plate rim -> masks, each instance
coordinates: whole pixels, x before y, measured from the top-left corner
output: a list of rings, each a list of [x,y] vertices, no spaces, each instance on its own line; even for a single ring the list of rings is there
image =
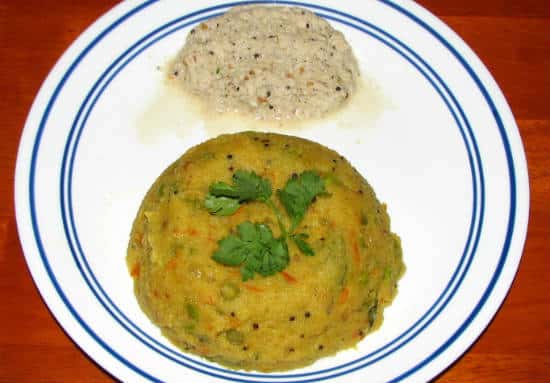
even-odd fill
[[[48,300],[41,287],[45,287],[39,284],[35,275],[36,269],[33,270],[30,263],[28,254],[32,252],[27,248],[29,247],[28,243],[24,243],[24,231],[21,227],[23,224],[23,220],[21,210],[23,209],[22,202],[19,198],[18,190],[20,189],[22,174],[21,176],[22,169],[21,160],[24,159],[24,145],[25,133],[33,130],[30,122],[33,112],[41,114],[37,109],[41,109],[38,100],[43,93],[48,93],[46,87],[47,83],[53,76],[55,69],[60,67],[60,63],[65,56],[69,56],[77,42],[81,41],[85,38],[91,38],[94,31],[97,27],[98,23],[103,20],[108,16],[114,16],[118,13],[124,11],[124,8],[130,8],[126,5],[133,2],[129,2],[120,4],[114,7],[100,18],[85,31],[78,38],[67,50],[55,65],[51,72],[49,74],[37,95],[28,116],[20,143],[16,164],[15,191],[16,213],[18,229],[27,264],[31,272],[35,284],[41,293],[43,299],[56,319],[61,325],[67,333],[80,348],[93,359],[99,362],[96,357],[87,351],[84,346],[80,345],[80,342],[75,339],[71,333],[63,323],[59,316],[63,316],[50,306]],[[517,133],[517,137],[510,137],[516,140],[515,144],[520,146],[520,149],[515,149],[514,154],[519,155],[521,158],[514,158],[510,153],[510,157],[512,160],[512,175],[516,170],[523,180],[524,182],[527,174],[526,162],[524,156],[523,148],[517,127],[507,104],[502,93],[484,66],[470,49],[470,51],[463,53],[468,56],[468,60],[464,60],[464,64],[468,65],[468,62],[473,62],[476,70],[480,70],[479,64],[486,73],[481,73],[484,81],[490,80],[488,85],[491,93],[496,93],[492,96],[500,99],[500,108],[495,107],[495,111],[498,115],[499,110],[502,114],[507,114],[506,119],[508,126],[508,130],[512,130],[506,132],[504,131],[506,127],[502,125],[503,134]],[[528,182],[514,186],[519,189],[519,186],[523,186],[527,191],[523,201],[525,207],[526,207],[523,219],[524,223],[520,222],[521,226],[518,234],[518,227],[517,227],[511,231],[510,241],[515,240],[520,243],[519,248],[519,256],[516,256],[517,263],[513,266],[512,264],[514,277],[517,272],[517,268],[522,252],[523,245],[525,241],[525,237],[527,226],[527,220],[525,216],[528,218],[529,206],[529,194],[528,190],[529,186]],[[498,299],[497,308],[494,310],[490,310],[489,319],[479,332],[474,336],[474,340],[483,333],[483,329],[487,326],[489,322],[496,314],[505,297],[514,278],[511,277],[508,284],[504,289],[504,293],[502,299]],[[393,7],[396,7],[406,12],[408,10],[388,0],[380,0],[381,2]],[[463,351],[460,352],[455,356],[451,358],[451,362],[458,358],[473,342],[473,340],[470,342],[466,342],[467,344]],[[149,5],[156,2],[156,0],[143,2],[138,8],[134,8],[134,10]],[[442,26],[438,24],[438,29],[448,28],[442,32],[455,34],[444,24]],[[415,4],[412,5],[407,3],[410,8],[419,7],[422,12],[430,12]],[[459,46],[460,50],[469,50],[469,47],[462,41],[463,46]],[[422,19],[418,18],[418,21],[425,24],[428,28],[432,28],[430,25],[425,23]],[[483,87],[483,83],[478,77],[478,85]],[[445,40],[435,29],[431,30]],[[519,165],[523,165],[525,169],[515,168]],[[445,369],[449,364],[445,364],[439,371]],[[515,218],[510,220],[515,223],[518,217],[514,217]],[[101,361],[100,365],[104,368],[107,368]],[[408,14],[416,18],[418,17],[412,13]],[[488,98],[492,101],[492,99],[486,90]],[[495,283],[498,282],[500,275],[496,278]],[[283,2],[275,1],[275,3],[287,3]],[[443,23],[440,21],[436,18],[436,22]],[[479,309],[487,307],[482,305]],[[454,50],[454,45],[449,46]],[[523,233],[521,232],[521,228],[524,228]],[[460,39],[456,34],[454,37]],[[470,54],[474,55],[473,60]],[[296,5],[301,5],[298,1]],[[133,3],[139,3],[137,0]],[[472,70],[475,76],[476,72]],[[519,143],[516,141],[519,137]],[[312,5],[310,4],[301,4],[304,5]],[[454,51],[459,55],[458,51]],[[476,58],[479,62],[475,62]],[[503,101],[505,105],[501,105]],[[510,125],[510,121],[512,121],[511,127]],[[492,295],[490,291],[488,295]],[[434,18],[436,17],[430,14]],[[509,150],[512,151],[511,147]]]
[[[303,373],[264,373],[233,371],[193,359],[183,353],[170,349],[157,341],[139,327],[120,310],[101,286],[89,265],[86,255],[79,241],[72,206],[72,177],[74,161],[79,142],[80,134],[84,131],[88,116],[103,93],[122,69],[149,47],[174,32],[220,14],[218,11],[229,8],[231,4],[222,3],[218,5],[201,9],[168,22],[148,34],[126,50],[102,73],[85,98],[75,118],[65,146],[61,175],[61,206],[64,229],[75,261],[90,290],[115,321],[139,341],[153,351],[182,366],[210,375],[212,370],[234,376],[253,378],[285,379],[310,377],[330,373],[317,379],[322,380],[341,376],[366,367],[385,358],[400,349],[419,335],[431,324],[450,302],[460,287],[474,257],[482,227],[484,206],[484,177],[476,140],[467,117],[452,92],[434,69],[406,44],[380,27],[354,16],[338,10],[312,4],[289,2],[292,4],[306,6],[315,11],[323,11],[319,15],[365,33],[387,46],[408,61],[422,74],[444,101],[457,124],[467,151],[473,183],[473,205],[470,229],[464,250],[459,263],[446,287],[427,311],[406,330],[392,340],[377,349],[348,362],[336,366]],[[418,64],[409,56],[415,57],[422,65]],[[435,80],[430,78],[427,72],[434,76]],[[360,26],[352,23],[359,22]]]

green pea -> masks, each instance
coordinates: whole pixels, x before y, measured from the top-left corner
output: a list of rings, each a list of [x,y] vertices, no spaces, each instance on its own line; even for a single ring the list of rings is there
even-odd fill
[[[338,177],[331,173],[329,173],[325,175],[324,180],[326,186],[333,185],[339,186],[343,186],[344,185],[343,183]]]
[[[386,266],[386,268],[384,270],[384,279],[389,280],[392,278],[392,270],[391,266]]]
[[[197,305],[189,303],[186,306],[187,313],[189,317],[190,318],[195,321],[197,321],[199,318],[199,310],[197,306]]]
[[[360,221],[361,225],[366,226],[368,223],[368,218],[367,214],[363,211],[361,213]]]
[[[165,191],[165,184],[161,184],[159,187],[158,191],[158,195],[160,198],[164,197]]]
[[[377,300],[374,305],[370,307],[370,308],[368,311],[368,317],[369,325],[372,327],[376,321],[377,317],[377,312],[378,304]]]
[[[239,331],[234,329],[230,329],[225,331],[225,336],[228,342],[234,345],[242,345],[244,342],[244,335]]]
[[[229,301],[234,299],[239,295],[240,291],[240,290],[239,286],[232,282],[228,281],[227,281],[222,284],[222,285],[220,289],[220,295],[224,298],[222,299],[227,300]]]

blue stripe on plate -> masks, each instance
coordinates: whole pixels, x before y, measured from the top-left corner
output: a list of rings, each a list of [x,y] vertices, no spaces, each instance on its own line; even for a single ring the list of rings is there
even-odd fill
[[[75,238],[77,248],[83,260],[86,269],[89,273],[93,281],[104,297],[113,308],[128,324],[123,323],[120,319],[114,317],[126,330],[131,331],[128,326],[132,327],[138,334],[132,332],[136,338],[146,342],[139,334],[143,335],[148,340],[153,343],[150,347],[173,361],[178,361],[171,356],[174,355],[186,360],[211,369],[226,372],[228,370],[214,367],[199,361],[194,361],[183,354],[175,352],[154,340],[154,338],[148,335],[127,318],[121,311],[112,301],[102,288],[95,277],[89,266],[81,246],[79,242],[72,209],[72,196],[70,186],[72,183],[72,169],[74,162],[76,147],[89,115],[95,104],[103,92],[120,71],[139,54],[148,47],[155,43],[159,40],[183,27],[188,26],[188,22],[179,27],[174,28],[149,42],[134,53],[119,66],[108,78],[94,97],[89,105],[90,98],[96,89],[109,72],[111,68],[116,66],[128,53],[134,49],[134,46],[129,49],[114,62],[108,70],[102,74],[86,98],[75,120],[70,137],[76,128],[78,132],[75,146],[71,153],[71,160],[69,161],[68,200],[69,218],[72,234]],[[464,257],[455,272],[443,294],[439,298],[425,314],[408,330],[403,334],[383,347],[371,353],[351,362],[328,369],[317,371],[311,373],[295,374],[285,374],[281,375],[275,374],[268,375],[236,372],[231,373],[250,377],[288,378],[293,377],[301,377],[325,373],[340,369],[365,360],[383,351],[399,341],[406,336],[418,326],[434,309],[440,302],[449,289],[449,286],[456,280],[456,276],[460,270],[464,261]],[[458,284],[452,291],[450,295],[442,306],[437,309],[436,314],[417,331],[403,342],[399,346],[369,362],[362,365],[364,367],[377,361],[395,351],[401,347],[412,339],[429,324],[446,305],[455,293],[465,273],[463,272]],[[452,100],[456,103],[454,96],[435,71],[414,52],[390,35],[378,28],[369,24],[371,28],[396,41],[409,53],[418,60],[428,67],[430,73],[442,83],[444,88],[450,95]],[[424,75],[431,83],[441,96],[454,117],[464,141],[466,142],[464,131],[456,114],[442,93],[419,65],[404,54],[399,53],[404,57]],[[370,32],[340,19],[330,16],[321,14],[321,16],[337,21],[358,29],[372,36],[381,41],[396,51],[400,52],[398,48]],[[81,272],[92,291],[100,301],[105,308],[114,316],[112,311],[103,300],[98,297],[98,294],[91,285],[90,281],[82,271],[82,267],[75,253],[73,244],[71,242],[71,247],[73,250],[73,255]],[[472,215],[474,215],[477,204],[476,179],[472,172],[472,182],[474,189],[474,207]],[[139,41],[141,42],[146,41],[147,37],[152,36],[156,33],[174,25],[173,21],[158,29]],[[468,239],[465,251],[469,248],[474,225],[473,222],[475,217],[472,216],[472,224],[469,231]],[[83,109],[87,109],[85,116],[79,128],[76,126]],[[468,129],[471,132],[469,124],[460,106],[458,106],[460,114],[465,121]],[[472,255],[477,244],[479,237],[479,231],[478,229],[472,250]],[[471,168],[473,168],[471,151],[468,146],[468,154]],[[155,345],[168,352],[168,355],[154,346]],[[466,265],[470,264],[472,257],[469,257]],[[211,14],[206,17],[213,17],[219,15],[217,14]],[[194,22],[202,21],[205,17],[202,17]],[[65,176],[63,168],[62,183]],[[65,153],[70,151],[67,145]],[[66,219],[64,210],[63,215],[64,221]],[[70,143],[71,138],[67,139]]]
[[[102,38],[126,19],[155,1],[151,1],[143,4],[123,16],[100,34],[92,42],[77,58],[65,74],[55,90],[44,112],[35,141],[31,160],[30,183],[30,194],[31,216],[33,223],[33,229],[41,256],[47,270],[48,274],[58,293],[76,320],[80,322],[84,329],[103,347],[110,352],[120,361],[125,364],[136,372],[152,380],[156,379],[133,365],[113,350],[93,332],[89,326],[83,321],[67,299],[56,280],[54,275],[48,263],[47,257],[44,251],[40,237],[38,226],[36,222],[36,213],[34,203],[34,183],[36,163],[36,159],[44,127],[52,107],[59,93],[67,79],[78,65],[82,59]],[[458,329],[453,338],[451,338],[428,358],[414,368],[397,378],[397,380],[413,373],[424,365],[428,363],[440,353],[444,351],[465,329],[471,322],[490,294],[505,262],[513,229],[513,225],[515,217],[515,179],[513,161],[509,144],[502,122],[494,104],[483,85],[475,73],[468,64],[449,43],[444,40],[439,34],[407,11],[388,1],[383,2],[412,19],[426,29],[442,42],[444,46],[448,48],[468,71],[482,92],[494,114],[502,137],[506,152],[510,174],[511,188],[511,213],[509,219],[509,223],[505,245],[503,249],[498,267],[493,277],[482,298],[466,322]],[[279,2],[281,3],[306,6],[340,15],[367,25],[366,23],[355,17],[347,15],[342,12],[308,4],[289,2]],[[235,5],[238,3],[231,3],[195,12],[186,16],[189,18],[207,12],[229,6]],[[474,143],[475,156],[479,161],[479,153]],[[273,375],[257,375],[258,377],[273,378]],[[74,145],[72,160],[74,160],[74,151],[78,145]],[[218,377],[223,378],[225,377],[206,372],[209,374]],[[468,125],[468,133],[473,136],[471,130]],[[463,131],[460,131],[466,144],[466,142]],[[472,162],[471,153],[469,152],[469,161]],[[460,108],[461,115],[465,120],[465,116]],[[475,175],[472,175],[474,184],[476,180]],[[478,231],[475,242],[479,237],[479,231]],[[228,373],[228,370],[219,369],[222,371]],[[454,111],[450,109],[454,116],[456,118]],[[282,375],[281,377],[289,377],[289,375]],[[231,380],[246,381],[231,378]],[[355,368],[356,369],[364,367],[364,365]],[[69,137],[68,144],[72,141]],[[484,201],[482,197],[481,201],[482,205]],[[251,374],[243,374],[247,376],[251,376]],[[79,264],[78,259],[74,258]],[[98,298],[97,292],[94,292]],[[465,250],[470,246],[467,245]],[[440,94],[440,90],[436,89]],[[342,374],[332,375],[337,376]]]
[[[495,104],[481,80],[474,70],[459,52],[440,34],[425,22],[407,10],[396,4],[388,0],[379,0],[410,18],[437,38],[453,55],[462,65],[468,72],[470,76],[475,82],[482,93],[496,121],[502,141],[507,161],[510,185],[510,209],[505,240],[503,246],[497,267],[490,281],[481,298],[466,320],[463,323],[439,348],[421,362],[414,367],[403,373],[393,380],[395,382],[399,381],[413,374],[424,366],[428,364],[444,351],[465,331],[475,318],[489,297],[501,274],[507,259],[513,234],[516,216],[516,206],[517,202],[516,189],[516,178],[513,157],[509,142],[502,119]]]
[[[100,77],[86,98],[78,113],[70,133],[68,143],[75,130],[78,132],[75,144],[71,151],[68,144],[65,150],[65,157],[70,154],[68,188],[68,205],[70,230],[75,239],[76,244],[72,245],[72,241],[68,236],[74,259],[87,283],[105,308],[127,331],[131,331],[134,336],[143,342],[152,342],[148,346],[173,361],[178,362],[174,356],[213,370],[227,372],[228,370],[209,365],[192,359],[163,345],[150,336],[128,319],[112,301],[102,288],[90,268],[78,239],[72,208],[72,197],[70,185],[72,185],[72,169],[79,140],[92,109],[101,95],[110,83],[122,69],[144,50],[169,34],[189,25],[188,21],[180,27],[173,27],[175,22],[171,22],[166,25],[157,29],[130,48],[117,59]],[[406,337],[404,341],[390,351],[378,356],[373,360],[363,363],[362,368],[379,360],[400,348],[412,339],[429,324],[451,299],[460,284],[467,268],[463,270],[458,283],[445,302],[422,327],[409,336],[435,309],[450,290],[450,286],[455,282],[458,274],[462,268],[467,250],[473,254],[479,237],[480,227],[476,232],[475,244],[471,246],[471,240],[474,227],[475,214],[477,210],[477,181],[472,170],[473,197],[472,222],[469,231],[468,238],[461,261],[444,291],[432,306],[414,325],[401,335],[381,348],[356,360],[332,368],[309,373],[295,374],[259,374],[236,372],[230,371],[231,374],[250,377],[289,378],[302,377],[321,374],[344,368],[356,363],[364,361],[383,352]],[[412,65],[424,75],[440,95],[453,115],[465,143],[467,142],[463,128],[458,117],[443,93],[421,67],[408,57],[394,44],[365,29],[332,16],[321,14],[322,16],[358,29],[374,37],[402,55]],[[435,71],[415,53],[392,36],[378,28],[368,24],[373,29],[384,36],[399,43],[407,52],[427,66],[431,74],[441,82],[442,81]],[[95,290],[87,276],[83,273],[81,264],[74,249],[76,247],[85,267],[99,291]],[[146,39],[167,28],[171,27],[170,31],[163,33],[148,43]],[[471,169],[474,169],[471,151],[467,145],[467,150]],[[469,130],[469,124],[462,109],[458,106],[461,115]],[[97,94],[95,91],[113,68],[116,68],[103,83]],[[443,87],[450,95],[456,105],[456,100],[444,82]],[[82,121],[77,121],[83,110],[87,110]],[[62,206],[64,223],[67,219],[64,204]],[[138,50],[117,66],[127,55],[136,49]],[[63,168],[61,179],[63,185],[65,177],[65,169]],[[99,293],[103,296],[112,309],[100,298]],[[122,319],[115,317],[112,310],[116,312]],[[470,255],[466,263],[470,264],[472,258]],[[206,17],[215,17],[217,12]],[[203,21],[203,17],[193,22]],[[143,42],[144,46],[137,48]],[[62,187],[62,201],[64,192]],[[128,328],[133,328],[135,332]]]

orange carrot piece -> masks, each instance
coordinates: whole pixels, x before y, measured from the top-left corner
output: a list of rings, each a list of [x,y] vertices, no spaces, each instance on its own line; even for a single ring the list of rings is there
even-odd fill
[[[232,276],[240,277],[241,275],[241,273],[239,269],[231,269],[229,270],[228,270],[230,274],[234,275]]]
[[[208,347],[206,346],[204,346],[198,345],[196,349],[199,354],[201,355],[205,355],[209,354],[210,351]]]
[[[250,285],[243,284],[243,287],[250,291],[257,292],[263,292],[264,290],[258,287]]]
[[[353,242],[353,256],[354,262],[358,265],[359,265],[361,261],[360,252],[359,248],[358,243],[355,239]]]
[[[346,287],[344,287],[339,297],[338,303],[341,304],[345,303],[348,300],[349,296],[350,293],[348,288]]]
[[[357,235],[354,235],[354,231],[350,231],[349,234],[350,241],[352,245],[352,255],[354,263],[358,266],[360,265],[361,259],[360,255],[360,251],[357,239]]]
[[[284,277],[287,282],[292,283],[297,283],[297,279],[290,274],[284,271],[281,271],[282,276]]]
[[[134,235],[134,242],[141,246],[143,245],[143,233],[137,232]]]
[[[231,317],[227,319],[231,328],[237,328],[241,325],[241,321],[235,318]]]
[[[166,264],[165,269],[170,270],[174,270],[176,268],[177,264],[177,257],[174,257]]]
[[[188,168],[191,164],[191,162],[190,161],[186,161],[183,165],[181,169],[184,171],[184,172],[188,170]]]
[[[136,263],[133,267],[130,274],[131,274],[132,278],[133,276],[134,278],[139,277],[140,273],[140,264],[138,263]]]

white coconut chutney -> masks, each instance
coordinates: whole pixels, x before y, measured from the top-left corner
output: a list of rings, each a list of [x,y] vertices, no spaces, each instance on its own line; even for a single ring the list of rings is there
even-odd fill
[[[359,73],[357,62],[349,45],[341,32],[337,31],[324,19],[305,9],[293,7],[267,6],[245,6],[233,8],[223,15],[200,24],[190,31],[185,44],[179,53],[172,68],[172,75],[181,80],[183,88],[203,101],[209,110],[244,113],[265,120],[282,120],[319,118],[342,107],[356,92]]]

